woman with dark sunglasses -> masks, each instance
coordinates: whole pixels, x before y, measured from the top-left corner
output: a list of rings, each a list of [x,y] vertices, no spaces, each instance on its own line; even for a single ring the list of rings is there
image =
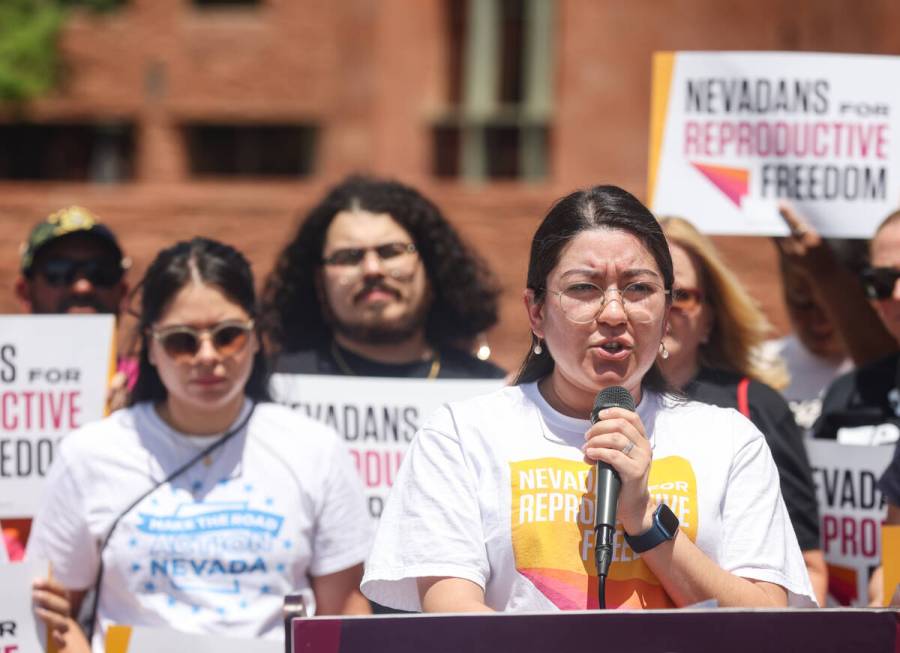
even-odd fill
[[[819,538],[818,506],[802,435],[785,400],[774,388],[786,382],[784,371],[760,356],[760,348],[771,328],[763,313],[724,262],[711,242],[687,221],[679,218],[662,218],[661,223],[672,254],[675,277],[672,308],[664,341],[669,357],[658,361],[667,380],[693,399],[725,407],[737,408],[756,425],[765,436],[780,475],[782,493],[820,605],[824,602],[827,585],[827,570]]]
[[[159,252],[141,284],[139,377],[129,407],[71,434],[63,441],[49,477],[44,505],[35,521],[27,556],[50,561],[56,582],[67,591],[75,614],[89,589],[96,589],[92,610],[93,650],[101,651],[104,631],[112,623],[165,627],[191,632],[278,639],[282,636],[282,600],[288,592],[304,592],[318,614],[366,613],[369,606],[357,591],[369,542],[368,520],[360,483],[341,440],[325,426],[267,401],[264,353],[255,326],[255,298],[252,274],[245,258],[232,247],[199,237]]]

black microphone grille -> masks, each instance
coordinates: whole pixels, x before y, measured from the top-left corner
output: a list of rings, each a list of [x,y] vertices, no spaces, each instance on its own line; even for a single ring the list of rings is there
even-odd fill
[[[634,400],[631,394],[624,387],[618,386],[612,386],[602,389],[597,395],[591,413],[591,421],[596,422],[599,411],[610,408],[617,407],[625,409],[633,412],[635,408]]]

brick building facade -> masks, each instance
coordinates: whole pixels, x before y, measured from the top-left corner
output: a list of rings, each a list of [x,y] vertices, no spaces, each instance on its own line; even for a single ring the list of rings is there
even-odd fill
[[[530,235],[552,200],[576,187],[601,182],[616,183],[644,197],[651,55],[654,50],[721,49],[900,53],[900,6],[892,0],[687,0],[656,2],[592,0],[126,0],[120,9],[100,16],[76,10],[64,27],[59,47],[67,71],[57,91],[25,107],[0,109],[0,262],[0,311],[16,312],[12,291],[19,244],[34,221],[60,206],[77,202],[96,212],[117,230],[134,261],[133,283],[158,248],[194,234],[210,235],[243,248],[261,280],[296,223],[296,215],[317,200],[329,184],[351,171],[367,171],[412,183],[434,198],[495,269],[504,289],[501,324],[491,335],[496,361],[512,369],[529,342],[521,298]],[[729,257],[780,330],[785,328],[771,243],[754,238],[755,257]],[[718,238],[727,256],[747,246],[746,240]]]

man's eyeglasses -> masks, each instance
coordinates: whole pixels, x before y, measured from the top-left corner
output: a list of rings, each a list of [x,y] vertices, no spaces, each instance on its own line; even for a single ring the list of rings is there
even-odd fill
[[[702,291],[697,288],[674,288],[672,291],[672,308],[684,312],[692,312],[698,308],[704,301],[704,296]]]
[[[40,275],[50,285],[54,287],[71,286],[78,278],[86,278],[94,287],[107,288],[112,287],[121,281],[124,271],[121,262],[114,259],[98,259],[76,260],[65,258],[55,258],[44,261],[35,268],[35,273]]]
[[[221,357],[230,357],[240,352],[246,347],[254,325],[253,320],[246,322],[232,320],[222,322],[206,329],[199,329],[185,325],[166,327],[151,330],[152,337],[160,344],[167,355],[177,362],[189,360],[196,356],[200,349],[203,337],[209,337],[212,345]]]
[[[669,292],[660,285],[649,281],[631,282],[621,289],[615,288],[603,289],[591,283],[575,283],[559,291],[549,290],[558,297],[562,311],[569,320],[577,324],[588,324],[595,321],[611,299],[618,299],[629,319],[639,322],[652,321],[656,309],[662,306],[662,300]],[[618,297],[608,299],[608,293],[617,293]]]
[[[893,295],[895,286],[900,276],[900,269],[888,267],[868,267],[861,274],[862,281],[866,294],[870,299],[877,300],[889,299]]]
[[[373,251],[382,262],[398,262],[403,259],[404,255],[416,253],[417,249],[413,243],[393,242],[370,247],[360,248],[346,248],[336,250],[322,260],[323,265],[348,267],[360,265],[368,251]]]

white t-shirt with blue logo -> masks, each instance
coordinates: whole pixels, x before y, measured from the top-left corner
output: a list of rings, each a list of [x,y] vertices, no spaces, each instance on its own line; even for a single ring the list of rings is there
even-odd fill
[[[93,648],[102,650],[103,633],[110,624],[168,627],[188,632],[277,639],[283,637],[282,603],[285,593],[300,591],[311,593],[309,578],[341,571],[364,561],[371,541],[370,524],[359,479],[342,441],[331,429],[286,408],[266,403],[258,405],[247,426],[221,447],[171,482],[161,485],[121,519],[103,555],[104,569]],[[142,403],[82,428],[64,438],[48,478],[45,499],[33,527],[27,555],[34,559],[49,559],[54,577],[68,589],[81,590],[93,586],[99,563],[98,549],[115,518],[143,493],[222,436],[185,436],[166,426],[150,403]],[[234,426],[239,425],[252,406],[248,400]]]

